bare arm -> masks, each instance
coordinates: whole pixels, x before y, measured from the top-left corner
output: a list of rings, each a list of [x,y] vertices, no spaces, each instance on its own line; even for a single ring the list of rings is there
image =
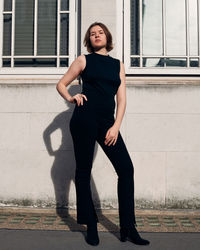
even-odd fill
[[[125,77],[125,70],[124,65],[120,60],[120,75],[121,83],[118,89],[117,94],[117,104],[116,117],[114,125],[115,126],[119,129],[121,125],[123,117],[125,112],[126,106],[126,94]]]
[[[72,103],[78,102],[78,105],[83,104],[83,102],[82,98],[80,98],[80,94],[78,94],[72,97],[69,93],[66,87],[75,79],[76,79],[81,72],[85,66],[86,62],[85,57],[84,55],[80,55],[73,61],[68,70],[64,75],[59,81],[56,86],[56,88],[59,93],[63,98]],[[86,96],[82,94],[81,95],[81,96],[85,98],[87,100]]]
[[[114,146],[116,143],[118,136],[119,131],[123,117],[125,112],[126,104],[126,95],[125,76],[125,71],[123,63],[120,60],[120,75],[121,83],[118,89],[117,94],[117,105],[116,118],[114,123],[112,127],[108,129],[107,133],[106,134],[104,143],[109,146],[112,145]]]

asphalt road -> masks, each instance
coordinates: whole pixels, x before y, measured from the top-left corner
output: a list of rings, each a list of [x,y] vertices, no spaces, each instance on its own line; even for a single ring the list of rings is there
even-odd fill
[[[131,250],[135,249],[158,250],[200,250],[200,233],[164,233],[160,232],[154,233],[145,233],[147,232],[140,233],[141,237],[149,240],[151,245],[144,246],[140,246],[136,245],[130,241],[124,242],[119,241],[119,234],[110,232],[99,232],[100,242],[98,246],[94,246],[88,245],[85,241],[85,232],[77,231],[66,231],[24,230],[0,229],[0,250],[69,250],[99,249],[106,250],[106,249],[113,250]]]

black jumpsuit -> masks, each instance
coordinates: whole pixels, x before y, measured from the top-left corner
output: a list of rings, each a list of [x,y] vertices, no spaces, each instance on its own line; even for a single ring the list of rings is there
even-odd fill
[[[75,106],[69,125],[73,141],[76,164],[75,179],[77,214],[77,224],[87,224],[88,222],[95,221],[99,222],[93,202],[90,186],[90,180],[95,144],[95,140],[99,143],[105,153],[111,162],[117,174],[118,178],[117,189],[119,209],[119,218],[120,226],[124,226],[129,227],[136,223],[135,217],[134,196],[134,167],[120,132],[119,131],[117,140],[115,144],[109,146],[104,144],[106,132],[113,125],[115,120],[114,116],[115,106],[115,95],[121,82],[119,74],[120,70],[120,60],[117,59],[110,56],[102,55],[94,52],[90,54],[85,55],[86,59],[86,66],[80,75],[83,81],[82,90],[82,94],[86,95],[87,101],[83,98],[83,105]]]

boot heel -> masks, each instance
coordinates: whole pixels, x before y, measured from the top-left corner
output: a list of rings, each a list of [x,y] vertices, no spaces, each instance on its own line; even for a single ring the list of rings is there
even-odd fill
[[[91,245],[95,246],[99,244],[99,239],[97,227],[97,223],[93,223],[95,224],[91,224],[87,225],[87,231],[86,242]]]
[[[127,240],[128,235],[128,231],[124,229],[121,228],[120,231],[120,241],[122,242],[126,242]]]

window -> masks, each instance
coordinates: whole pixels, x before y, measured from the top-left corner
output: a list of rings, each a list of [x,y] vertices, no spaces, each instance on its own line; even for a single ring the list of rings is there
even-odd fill
[[[154,74],[160,74],[164,73],[169,74],[200,74],[200,0],[124,0],[124,46],[125,64],[127,73],[139,74],[143,73]]]
[[[0,44],[1,52],[1,61],[0,63],[1,71],[8,72],[16,72],[23,73],[31,70],[33,72],[47,72],[61,73],[64,68],[68,67],[75,57],[75,9],[75,0],[4,0],[2,8],[2,22],[3,38]]]

